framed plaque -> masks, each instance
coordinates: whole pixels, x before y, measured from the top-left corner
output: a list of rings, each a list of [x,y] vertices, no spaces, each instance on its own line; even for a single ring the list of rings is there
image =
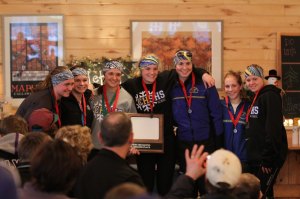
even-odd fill
[[[161,114],[150,114],[132,113],[128,113],[129,117],[131,118],[134,136],[134,141],[133,146],[141,152],[150,153],[162,153],[164,152],[163,131],[163,115]]]

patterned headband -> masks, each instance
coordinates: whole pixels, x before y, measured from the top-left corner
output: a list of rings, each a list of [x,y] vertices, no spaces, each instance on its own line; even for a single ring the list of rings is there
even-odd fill
[[[88,76],[88,74],[86,70],[80,67],[76,67],[76,68],[72,70],[72,73],[74,77],[80,75]]]
[[[117,69],[121,71],[122,73],[123,71],[123,67],[124,67],[122,63],[118,61],[111,61],[107,62],[103,68],[103,71],[104,73],[111,69]]]
[[[192,53],[190,51],[186,50],[181,50],[177,52],[174,57],[173,61],[175,66],[182,60],[187,60],[191,62],[192,62]]]
[[[73,79],[74,77],[71,71],[67,69],[68,70],[64,70],[63,72],[56,74],[52,76],[51,77],[51,81],[53,86],[55,86],[66,80]]]
[[[252,75],[259,77],[264,78],[263,71],[262,67],[258,65],[254,64],[253,64],[249,66],[248,66],[245,71],[245,78],[246,78]]]
[[[140,60],[139,65],[140,68],[142,68],[146,67],[150,65],[157,65],[157,66],[159,65],[159,61],[158,58],[152,55],[147,55],[149,56],[146,56]]]

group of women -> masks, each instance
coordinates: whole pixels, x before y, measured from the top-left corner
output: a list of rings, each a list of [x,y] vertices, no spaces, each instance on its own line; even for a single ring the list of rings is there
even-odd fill
[[[225,75],[224,82],[226,97],[220,101],[213,79],[206,71],[194,67],[192,63],[192,53],[187,50],[178,50],[174,57],[175,70],[159,72],[159,59],[153,55],[147,55],[138,62],[142,76],[125,81],[121,86],[120,83],[123,67],[120,62],[114,61],[108,62],[103,69],[105,81],[104,85],[95,90],[94,95],[88,88],[88,76],[85,69],[78,67],[69,69],[65,67],[56,67],[34,91],[30,96],[26,98],[18,109],[17,114],[27,119],[33,110],[41,108],[46,108],[59,115],[58,126],[77,124],[90,127],[92,131],[93,143],[96,149],[102,148],[97,138],[103,117],[110,112],[116,111],[146,113],[163,114],[164,118],[164,153],[142,153],[136,156],[138,170],[148,190],[152,192],[156,183],[156,189],[160,195],[165,195],[169,190],[172,184],[176,156],[183,157],[185,148],[189,148],[194,144],[204,144],[210,153],[220,147],[233,151],[240,158],[245,172],[251,172],[258,176],[261,181],[263,192],[269,197],[273,195],[272,188],[279,170],[283,164],[286,155],[287,147],[285,130],[283,126],[282,106],[280,90],[273,85],[264,85],[263,70],[260,66],[253,64],[247,67],[245,71],[245,79],[247,88],[254,93],[254,98],[248,101],[243,94],[243,85],[240,73],[230,71]],[[180,170],[184,173],[185,167],[184,158],[179,159]],[[201,194],[206,193],[201,187],[202,181],[198,187]],[[178,127],[174,133],[174,125]],[[272,183],[268,184],[270,177]]]
[[[231,71],[225,75],[224,81],[224,85],[226,96],[222,102],[223,106],[224,138],[224,148],[231,150],[238,156],[242,163],[243,171],[255,174],[260,180],[263,198],[274,198],[273,187],[280,169],[283,165],[287,154],[287,141],[286,132],[283,124],[283,120],[281,90],[274,85],[264,85],[264,79],[263,68],[256,64],[252,64],[247,67],[244,73],[246,86],[253,94],[250,99],[245,96],[241,77],[239,73]]]

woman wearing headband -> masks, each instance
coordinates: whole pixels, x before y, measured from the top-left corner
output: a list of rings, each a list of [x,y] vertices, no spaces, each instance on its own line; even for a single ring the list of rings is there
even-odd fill
[[[88,74],[86,70],[80,67],[75,67],[70,69],[74,77],[74,86],[71,93],[69,97],[63,97],[61,100],[61,114],[62,126],[69,125],[73,125],[78,124],[78,125],[91,127],[93,119],[93,115],[92,110],[90,104],[90,99],[92,95],[92,91],[88,89],[89,83],[88,78]]]
[[[27,120],[29,116],[34,110],[42,108],[46,108],[60,116],[61,112],[59,104],[62,97],[68,97],[72,90],[74,82],[74,77],[71,71],[67,67],[63,66],[58,66],[51,71],[46,77],[45,80],[38,84],[33,91],[21,104],[16,113],[16,114],[21,116]],[[59,117],[57,124],[59,128],[61,125],[61,121]]]
[[[152,153],[142,153],[137,156],[137,162],[138,170],[149,192],[154,191],[154,184],[156,184],[158,193],[161,195],[165,195],[169,190],[173,182],[173,178],[175,162],[175,137],[173,129],[171,101],[169,95],[176,78],[176,73],[174,70],[170,71],[158,72],[159,61],[157,57],[153,55],[147,55],[140,59],[139,66],[141,73],[141,77],[128,80],[121,85],[133,96],[138,113],[145,113],[164,114],[164,154]],[[200,69],[199,74],[200,78],[205,72]],[[208,78],[208,82],[213,81],[210,76],[203,75]]]
[[[246,116],[247,152],[250,172],[257,176],[260,179],[262,192],[266,198],[273,198],[273,184],[275,183],[277,175],[285,160],[287,153],[287,141],[286,132],[283,124],[282,101],[280,93],[280,89],[273,85],[265,85],[264,80],[263,69],[259,65],[253,64],[246,68],[245,73],[245,79],[247,88],[254,93],[254,97]]]
[[[178,50],[174,57],[174,63],[177,74],[177,80],[173,88],[171,93],[173,118],[177,127],[177,146],[180,171],[184,173],[186,169],[185,158],[184,154],[186,149],[191,150],[194,144],[205,146],[205,151],[210,153],[222,146],[223,142],[222,138],[223,134],[222,109],[217,90],[215,87],[206,88],[203,81],[196,75],[195,68],[192,63],[192,53],[188,50]],[[194,197],[198,197],[198,190],[202,196],[205,192],[205,180],[202,176],[195,185],[195,193]]]
[[[121,112],[136,113],[136,109],[132,98],[128,92],[123,88],[120,85],[122,72],[124,67],[122,63],[118,61],[110,61],[105,64],[103,69],[104,77],[104,85],[100,87],[95,91],[95,95],[92,100],[91,104],[94,116],[92,127],[92,140],[95,148],[99,149],[102,147],[99,142],[98,132],[100,132],[101,122],[106,115],[111,112]],[[94,153],[92,151],[92,157]]]

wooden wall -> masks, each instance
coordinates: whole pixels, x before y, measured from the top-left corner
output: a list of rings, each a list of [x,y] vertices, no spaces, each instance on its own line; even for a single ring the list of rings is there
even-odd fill
[[[0,12],[2,15],[64,14],[65,18],[65,60],[69,60],[71,55],[79,57],[87,56],[96,57],[106,56],[111,58],[130,55],[130,20],[223,20],[224,29],[223,70],[224,74],[230,69],[243,70],[248,64],[255,63],[262,65],[266,70],[277,67],[277,33],[284,32],[292,33],[300,32],[300,1],[296,0],[150,0],[148,1],[138,0],[27,0],[0,0]],[[3,51],[1,47],[0,53],[0,69],[1,75],[3,70]],[[0,98],[3,94],[3,79],[1,76],[0,83]],[[3,42],[3,32],[1,23],[0,29],[1,39],[1,46]]]

